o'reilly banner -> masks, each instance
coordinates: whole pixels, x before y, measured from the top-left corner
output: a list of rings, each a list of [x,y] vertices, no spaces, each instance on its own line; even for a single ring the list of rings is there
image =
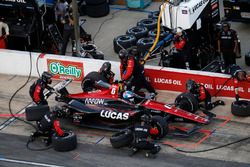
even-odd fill
[[[47,59],[47,63],[48,71],[54,75],[53,79],[65,79],[70,78],[74,80],[75,81],[82,81],[84,75],[83,68],[83,63],[77,62],[67,61],[61,60]]]

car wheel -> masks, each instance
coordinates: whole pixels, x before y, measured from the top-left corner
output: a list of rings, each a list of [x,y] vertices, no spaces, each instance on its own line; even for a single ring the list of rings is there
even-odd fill
[[[159,41],[160,40],[161,40],[165,38],[169,33],[169,32],[164,31],[163,28],[161,28],[160,33]],[[148,33],[148,36],[154,38],[156,38],[157,34],[157,29],[152,29],[154,30],[150,30]]]
[[[110,141],[111,144],[113,148],[119,148],[123,147],[128,146],[132,143],[133,139],[133,135],[131,130],[129,129],[127,129],[116,133],[111,136]]]
[[[105,2],[106,3],[104,3],[97,5],[86,5],[86,14],[90,17],[95,17],[93,18],[102,17],[108,15],[110,11],[109,4]]]
[[[234,101],[231,106],[231,110],[232,114],[236,116],[240,116],[244,117],[246,116],[250,116],[250,101],[242,100],[238,100],[240,101]]]
[[[159,11],[155,11],[151,12],[148,16],[148,18],[157,20],[159,15]]]
[[[26,119],[28,121],[40,121],[43,117],[46,114],[50,112],[50,109],[48,105],[40,105],[38,106],[32,106],[25,109]]]
[[[120,50],[124,48],[125,49],[127,49],[131,47],[136,45],[136,37],[133,35],[123,35],[116,37],[113,41],[114,51],[117,53],[119,53]],[[123,48],[120,47],[122,46]]]
[[[88,5],[97,5],[105,3],[107,3],[107,0],[85,0],[85,3]]]
[[[151,129],[157,128],[158,132],[157,134],[151,134],[151,137],[154,139],[160,139],[164,137],[165,137],[168,132],[169,128],[168,130],[168,125],[167,121],[162,117],[157,115],[152,117],[151,125]]]
[[[137,27],[133,27],[127,30],[126,34],[131,35],[133,35],[137,38],[135,39],[139,39],[147,36],[148,32],[148,29],[146,27],[136,26]]]
[[[248,66],[250,66],[250,52],[246,54],[245,57],[245,64]]]
[[[175,102],[177,106],[178,107],[189,112],[194,113],[198,110],[199,106],[199,102],[198,101],[194,96],[193,94],[188,92],[184,92],[177,96],[177,99],[176,97]]]
[[[61,152],[74,150],[77,146],[77,138],[75,134],[71,131],[66,131],[68,132],[64,132],[64,136],[58,136],[55,132],[52,136],[52,143],[54,147],[54,150]]]
[[[151,19],[144,19],[140,20],[137,24],[138,26],[142,26],[147,28],[149,31],[153,29],[157,28],[157,20]]]

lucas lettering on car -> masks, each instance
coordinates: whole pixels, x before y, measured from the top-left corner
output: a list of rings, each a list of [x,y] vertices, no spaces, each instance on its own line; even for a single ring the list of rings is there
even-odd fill
[[[66,67],[59,62],[51,62],[49,66],[49,68],[52,74],[68,75],[75,76],[73,77],[80,78],[82,70],[77,68],[78,67],[72,66],[70,66]]]
[[[129,116],[129,113],[116,112],[107,110],[101,110],[100,115],[101,117],[106,118],[121,120],[128,120]]]
[[[97,105],[104,104],[104,99],[92,98],[86,98],[84,101],[85,104],[93,104]]]

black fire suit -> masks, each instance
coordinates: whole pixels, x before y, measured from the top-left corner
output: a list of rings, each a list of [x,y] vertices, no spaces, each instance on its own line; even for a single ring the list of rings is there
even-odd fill
[[[84,92],[92,91],[94,89],[99,88],[96,86],[96,82],[98,82],[100,80],[107,83],[112,83],[113,81],[113,77],[111,78],[106,78],[104,74],[99,72],[94,71],[92,72],[91,72],[85,76],[81,84],[81,86]]]
[[[141,149],[146,150],[150,150],[148,151],[152,154],[155,154],[159,152],[161,147],[147,140],[150,135],[150,126],[146,124],[145,125],[141,125],[140,123],[137,124],[135,124],[134,129],[134,139],[132,143],[132,148],[133,146],[134,153],[140,150]]]
[[[133,91],[136,92],[138,92],[141,88],[145,88],[151,93],[156,93],[155,90],[146,79],[144,75],[144,66],[139,63],[140,62],[133,57],[135,56],[128,56],[130,57],[126,60],[121,60],[120,68],[121,78],[123,81],[127,81],[127,90],[132,90],[133,86],[134,87]]]
[[[220,48],[219,48],[223,56],[224,61],[225,65],[225,68],[228,68],[230,65],[235,64],[236,64],[236,57],[235,48],[237,44],[236,44],[238,39],[237,38],[237,34],[235,30],[229,29],[228,31],[224,31],[222,30],[219,34],[219,38],[218,40]]]
[[[33,83],[30,87],[29,93],[33,101],[38,105],[47,105],[48,103],[46,99],[45,100],[44,91],[46,89],[50,90],[54,89],[46,84],[48,83],[43,82],[42,79],[39,79]]]

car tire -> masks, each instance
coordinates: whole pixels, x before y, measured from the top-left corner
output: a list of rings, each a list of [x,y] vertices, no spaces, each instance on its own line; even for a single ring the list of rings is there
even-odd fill
[[[64,136],[58,136],[55,132],[52,136],[52,145],[54,146],[54,150],[61,152],[69,151],[74,150],[77,146],[77,138],[75,133],[71,131],[66,131]]]
[[[156,127],[158,129],[159,133],[156,135],[152,135],[150,136],[154,139],[160,139],[164,137],[165,137],[169,130],[168,128],[168,124],[166,120],[162,117],[157,115],[153,116],[152,117],[151,125],[152,127],[150,128]]]
[[[169,33],[169,32],[164,31],[163,28],[161,28],[160,33],[159,40],[161,40],[165,38]],[[148,36],[154,38],[156,38],[157,34],[157,29],[152,29],[154,30],[150,30],[148,33]]]
[[[149,13],[148,17],[149,19],[153,19],[158,20],[159,13],[161,12],[157,11],[154,11],[150,13]]]
[[[248,66],[250,66],[250,52],[246,54],[245,57],[245,64]]]
[[[137,24],[138,26],[142,26],[147,28],[149,31],[153,29],[157,28],[157,21],[153,19],[144,19],[140,20]]]
[[[86,14],[90,17],[99,18],[97,17],[102,17],[108,15],[110,11],[109,4],[105,2],[106,3],[104,3],[97,5],[86,5]]]
[[[32,106],[25,109],[26,119],[28,121],[40,121],[43,117],[45,115],[50,112],[50,109],[48,105],[40,105],[38,106]]]
[[[85,3],[88,5],[97,5],[105,3],[107,3],[107,0],[85,0]]]
[[[135,36],[137,40],[141,38],[146,37],[148,33],[148,29],[146,27],[136,26],[137,27],[133,27],[127,30],[126,34],[130,35],[134,35]]]
[[[152,38],[148,37],[146,38],[142,38],[138,40],[136,46],[137,44],[138,51],[143,55],[148,52],[151,47],[152,47],[154,43],[154,39]]]
[[[127,49],[131,47],[136,45],[136,37],[133,35],[123,35],[119,36],[115,38],[114,38],[113,42],[114,50],[116,53],[119,53],[120,50],[124,48],[125,49]],[[122,45],[123,48],[121,48]],[[121,46],[119,46],[120,44]]]
[[[125,129],[125,130],[118,132],[112,135],[110,139],[110,142],[113,148],[119,148],[123,147],[128,146],[132,143],[133,139],[133,134],[131,130],[129,129]]]
[[[175,103],[177,106],[178,107],[189,112],[194,113],[198,110],[199,106],[199,102],[198,101],[194,96],[193,94],[188,92],[184,92],[177,96],[176,100],[175,98]]]
[[[238,100],[240,101],[234,101],[231,106],[231,111],[233,115],[238,116],[244,117],[249,116],[250,116],[250,101],[242,100]]]

